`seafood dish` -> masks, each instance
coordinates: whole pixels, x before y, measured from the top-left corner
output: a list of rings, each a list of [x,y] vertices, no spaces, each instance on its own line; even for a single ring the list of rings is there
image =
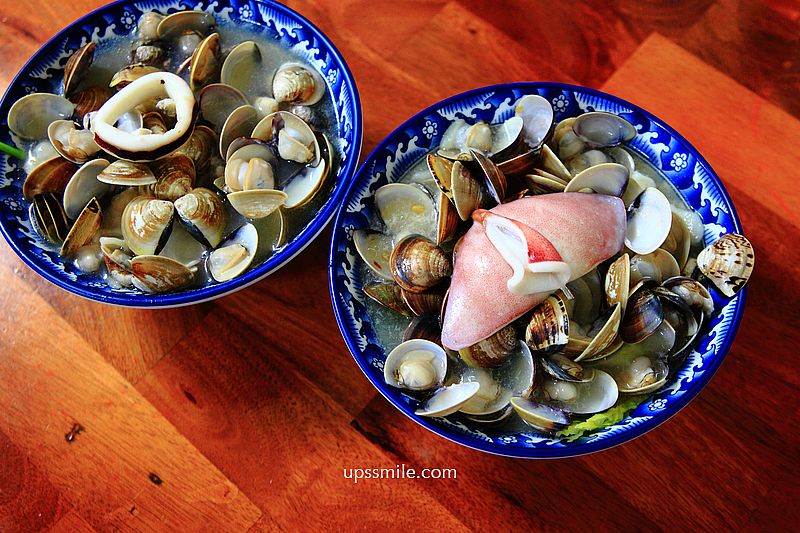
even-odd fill
[[[732,232],[706,243],[700,216],[686,205],[671,183],[629,144],[637,135],[637,128],[617,113],[590,110],[559,120],[549,100],[531,93],[513,102],[513,116],[497,123],[451,118],[439,144],[392,182],[376,188],[370,198],[375,207],[368,226],[352,232],[369,320],[386,355],[382,365],[384,382],[410,399],[416,416],[453,418],[488,427],[570,438],[614,424],[673,379],[717,310],[712,292],[719,298],[734,298],[750,277],[754,263],[754,248],[743,235]]]
[[[30,225],[41,240],[77,273],[95,275],[120,292],[170,293],[229,281],[262,263],[298,235],[327,200],[339,161],[332,96],[316,68],[267,40],[252,40],[203,11],[177,11],[168,14],[145,12],[133,26],[131,35],[111,43],[87,41],[65,61],[61,95],[33,91],[11,105],[6,121],[17,147],[3,145],[3,151],[24,161],[23,195],[28,204]]]

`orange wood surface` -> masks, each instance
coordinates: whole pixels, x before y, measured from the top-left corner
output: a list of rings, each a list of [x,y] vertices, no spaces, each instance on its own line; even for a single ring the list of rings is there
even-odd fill
[[[698,398],[669,422],[631,443],[590,456],[558,461],[522,461],[486,455],[443,440],[404,417],[376,393],[353,362],[338,332],[329,300],[326,269],[330,229],[279,273],[231,296],[189,308],[154,311],[125,310],[85,301],[50,285],[24,265],[3,241],[0,245],[0,531],[127,531],[468,530],[796,530],[798,522],[798,385],[800,200],[800,120],[800,5],[793,1],[685,0],[674,2],[590,2],[302,0],[287,3],[318,24],[337,44],[357,77],[364,111],[364,155],[409,115],[451,94],[490,83],[519,80],[559,80],[600,88],[634,102],[670,123],[702,152],[727,185],[758,256],[743,323],[727,360]],[[97,0],[0,2],[0,91],[37,47],[62,27],[104,2]],[[400,463],[413,468],[457,468],[457,480],[353,480],[343,478],[343,468],[393,468]]]

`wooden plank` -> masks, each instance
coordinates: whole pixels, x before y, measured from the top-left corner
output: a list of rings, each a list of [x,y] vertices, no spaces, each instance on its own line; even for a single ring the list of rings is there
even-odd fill
[[[94,533],[97,531],[89,525],[75,510],[72,510],[62,517],[49,531],[49,533]]]
[[[0,388],[0,428],[11,441],[27,451],[32,464],[46,469],[52,483],[91,525],[98,528],[123,527],[140,530],[151,530],[156,527],[227,530],[247,529],[261,515],[260,511],[109,365],[95,352],[37,295],[11,273],[5,265],[0,265],[0,323],[16,325],[15,337],[0,336],[0,381],[8,385]],[[18,301],[24,301],[27,321],[18,322]]]
[[[397,509],[425,509],[425,525],[431,529],[462,530],[463,526],[445,505],[426,494],[422,481],[403,479],[369,479],[357,483],[344,477],[344,468],[396,468],[395,460],[378,447],[362,438],[349,426],[350,416],[319,387],[297,373],[257,330],[245,326],[221,311],[205,319],[188,338],[177,345],[137,386],[142,395],[158,409],[254,502],[285,530],[295,530],[299,525],[312,530],[335,527],[377,529],[386,527],[389,519],[394,529],[413,529],[419,527],[419,517],[412,512],[393,512],[387,518],[387,502]],[[341,359],[350,356],[342,352]]]

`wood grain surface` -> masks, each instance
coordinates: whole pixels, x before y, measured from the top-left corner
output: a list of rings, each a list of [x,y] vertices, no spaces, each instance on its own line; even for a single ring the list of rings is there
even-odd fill
[[[3,241],[0,245],[0,530],[4,532],[178,531],[417,530],[714,530],[785,531],[798,529],[798,386],[800,223],[800,149],[800,6],[796,2],[725,0],[543,2],[476,0],[443,1],[305,0],[287,2],[326,32],[339,47],[356,76],[364,107],[365,155],[398,124],[422,108],[456,92],[497,82],[521,80],[558,80],[599,88],[633,101],[670,123],[701,151],[725,182],[758,255],[742,326],[725,363],[697,399],[669,422],[631,443],[590,456],[558,461],[523,461],[490,456],[447,442],[407,419],[375,392],[352,360],[338,332],[329,300],[326,269],[330,229],[279,273],[231,296],[190,308],[155,311],[125,310],[86,301],[53,287],[26,267]],[[0,90],[46,39],[70,22],[102,4],[102,0],[0,0]],[[457,468],[457,480],[353,480],[343,478],[344,468],[393,468],[400,463],[413,468]]]

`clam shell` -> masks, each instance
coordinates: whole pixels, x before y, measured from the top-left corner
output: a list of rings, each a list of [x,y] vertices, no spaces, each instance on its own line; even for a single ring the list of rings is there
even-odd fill
[[[88,72],[92,64],[96,47],[95,43],[91,41],[81,47],[71,55],[66,64],[64,70],[64,94],[69,95],[76,89]]]
[[[392,281],[392,276],[390,266],[390,260],[392,249],[392,241],[389,237],[380,232],[368,229],[360,229],[353,231],[353,239],[356,250],[369,269],[382,278],[388,281]]]
[[[89,202],[93,198],[102,198],[111,190],[111,186],[97,179],[97,177],[110,163],[104,159],[96,159],[86,163],[76,170],[72,177],[66,185],[63,196],[63,203],[65,212],[71,219],[75,219]]]
[[[589,112],[578,116],[572,125],[573,132],[588,145],[592,147],[611,147],[632,140],[636,135],[636,128],[629,122],[620,116],[605,112]]]
[[[539,431],[547,433],[553,433],[564,428],[569,424],[569,420],[565,414],[559,409],[521,397],[515,397],[510,400],[511,406],[524,422]]]
[[[481,186],[468,169],[462,162],[457,161],[451,164],[452,168],[452,172],[450,180],[452,201],[458,216],[463,222],[470,219],[474,211],[484,206],[484,193]]]
[[[254,41],[245,41],[234,47],[228,54],[222,65],[220,78],[222,83],[236,88],[244,92],[248,90],[252,84],[252,80],[256,72],[261,68],[262,56],[260,49]]]
[[[258,232],[253,224],[246,224],[240,228],[230,237],[223,242],[221,246],[211,252],[208,258],[208,270],[212,277],[219,282],[230,280],[244,273],[252,263],[258,249]]]
[[[459,350],[460,357],[471,367],[494,368],[501,366],[508,360],[514,352],[517,346],[517,335],[514,326],[506,326],[491,336],[465,349]]]
[[[458,228],[459,216],[451,201],[444,194],[440,194],[438,199],[437,220],[437,233],[436,244],[439,245],[453,238]]]
[[[701,272],[710,279],[719,290],[727,297],[733,297],[742,289],[749,279],[752,273],[754,265],[754,250],[749,240],[742,235],[736,234],[725,234],[716,241],[702,250],[697,258],[697,265]]]
[[[248,101],[244,94],[238,89],[234,87],[220,83],[206,85],[200,92],[199,97],[201,116],[210,123],[217,132],[221,130],[226,121],[235,109],[247,105]],[[249,135],[249,131],[244,135]]]
[[[221,242],[227,222],[227,218],[224,205],[214,192],[205,188],[197,188],[177,199],[174,203],[175,210],[178,214],[181,221],[192,236],[205,245],[214,248]]]
[[[672,222],[672,212],[668,199],[661,191],[653,187],[648,187],[636,198],[628,209],[625,245],[634,252],[641,255],[650,253],[658,249],[665,240],[670,231]]]
[[[218,76],[220,67],[220,58],[221,48],[220,37],[218,33],[212,33],[202,41],[195,51],[191,58],[189,79],[192,91],[198,91],[208,84],[213,83]]]
[[[124,211],[121,220],[121,231],[127,247],[136,255],[149,255],[158,253],[164,246],[168,239],[174,216],[174,206],[171,202],[146,196],[138,196],[129,202]]]
[[[622,313],[624,313],[627,305],[631,280],[630,275],[630,260],[629,256],[626,252],[610,265],[605,278],[605,291],[606,301],[609,306],[619,303]]]
[[[102,222],[102,211],[99,202],[93,197],[83,209],[70,230],[63,243],[59,253],[63,257],[72,257],[83,246],[90,242],[100,227]]]
[[[601,317],[602,326],[593,336],[590,342],[584,349],[575,359],[576,362],[597,357],[613,344],[619,331],[622,318],[622,310],[620,304],[616,304],[607,312],[607,317]]]
[[[428,340],[438,345],[441,345],[441,329],[438,321],[435,317],[429,316],[416,316],[409,324],[403,332],[403,341],[414,339],[423,339]]]
[[[483,153],[470,149],[470,153],[475,161],[478,163],[480,169],[485,177],[485,184],[491,197],[498,203],[502,203],[506,197],[507,183],[506,178],[502,171],[487,157]]]
[[[590,167],[573,177],[565,187],[564,192],[589,192],[614,196],[621,197],[624,192],[628,182],[629,176],[629,172],[627,168],[616,163],[602,163]]]
[[[48,138],[55,149],[62,157],[80,165],[84,163],[100,151],[100,147],[95,143],[92,132],[86,130],[77,130],[73,121],[67,120],[58,120],[51,123],[48,129]]]
[[[417,235],[412,235],[403,239],[395,246],[390,258],[390,264],[393,278],[398,285],[409,292],[420,292],[437,284],[452,274],[452,267],[449,257],[440,248],[430,241]]]
[[[107,88],[102,86],[92,86],[70,95],[69,99],[75,106],[74,113],[77,119],[82,121],[87,114],[99,110],[102,105],[109,99],[109,92]]]
[[[273,97],[280,102],[297,104],[312,105],[318,102],[325,92],[326,85],[320,74],[304,65],[297,63],[286,63],[280,67],[273,78],[272,85]]]
[[[649,283],[639,284],[638,288],[634,289],[629,298],[627,308],[619,332],[623,340],[628,343],[637,343],[641,342],[653,333],[663,323],[663,308],[659,299],[652,291],[648,289]]]
[[[519,99],[515,105],[515,114],[523,119],[524,124],[523,129],[523,136],[526,143],[532,148],[536,148],[544,144],[552,134],[554,127],[554,112],[550,102],[546,99],[538,95],[526,95]]]
[[[436,239],[437,229],[436,225],[437,215],[436,208],[431,197],[423,187],[404,183],[390,183],[377,189],[374,195],[374,200],[377,211],[386,228],[386,233],[391,236],[397,242],[410,234],[419,234],[432,241]]]
[[[429,169],[439,189],[448,197],[452,197],[451,187],[451,183],[453,171],[453,162],[439,155],[431,153],[427,156],[426,161]]]
[[[128,186],[150,185],[157,181],[155,176],[149,167],[145,164],[122,160],[118,160],[105,167],[97,176],[98,181],[113,185]]]
[[[66,213],[57,195],[49,192],[36,195],[33,199],[29,211],[32,227],[41,235],[49,241],[55,244],[61,244],[64,240],[69,232],[70,226]]]
[[[569,338],[569,319],[565,302],[557,293],[547,298],[533,310],[531,319],[526,329],[525,339],[531,350],[535,352],[551,353],[560,350],[567,345]]]
[[[196,176],[194,162],[189,156],[178,152],[159,160],[152,164],[156,182],[148,186],[148,192],[160,199],[174,202],[194,188]]]
[[[233,192],[228,194],[227,198],[232,207],[243,216],[252,219],[257,219],[266,217],[278,209],[285,203],[287,196],[284,192],[275,190],[263,189],[253,189],[255,190]]]
[[[152,65],[134,64],[125,67],[114,74],[108,86],[113,89],[122,89],[124,88],[133,82],[149,74],[161,72],[161,69]]]
[[[366,296],[385,307],[393,310],[405,316],[412,316],[412,312],[408,307],[402,295],[402,289],[394,283],[389,283],[377,282],[365,285],[363,289]]]
[[[422,339],[414,339],[403,342],[393,349],[387,356],[384,365],[384,381],[391,386],[407,390],[420,391],[435,389],[443,383],[447,367],[447,355],[442,347],[430,341]]]
[[[404,302],[414,315],[420,316],[425,315],[438,315],[441,311],[447,289],[443,287],[435,287],[421,292],[412,292],[401,289],[401,296]]]
[[[192,269],[173,259],[166,257],[154,255],[141,255],[134,258],[131,262],[131,272],[133,276],[133,285],[143,291],[151,293],[160,293],[178,290],[186,287],[193,282],[196,270]]]
[[[326,137],[321,133],[317,135],[320,138],[319,145],[322,149],[322,156],[319,162],[316,166],[307,166],[301,172],[294,176],[288,184],[282,189],[287,195],[286,207],[289,209],[306,205],[320,190],[330,175],[332,167],[332,148]]]
[[[258,122],[258,115],[256,109],[250,105],[242,105],[233,110],[224,122],[220,134],[219,154],[224,158],[231,143],[236,138],[249,136]]]
[[[561,354],[551,354],[541,358],[542,366],[546,372],[555,378],[560,380],[578,383],[590,382],[595,376],[594,369],[583,366]]]
[[[61,157],[57,156],[41,163],[34,168],[28,175],[23,184],[23,194],[26,199],[30,200],[36,195],[48,192],[57,193],[62,193],[78,168],[76,164]]]
[[[479,392],[480,386],[477,382],[468,382],[450,385],[439,390],[428,399],[420,408],[415,411],[415,414],[419,416],[436,417],[445,417],[458,411]]]
[[[75,110],[75,105],[64,97],[47,93],[32,93],[21,98],[14,103],[9,110],[7,118],[8,127],[12,133],[23,139],[32,140],[40,140],[47,137],[47,129],[54,120],[69,119]]]
[[[157,27],[157,32],[158,38],[164,40],[169,39],[173,39],[188,32],[195,32],[201,35],[207,35],[211,28],[215,26],[216,20],[212,14],[197,10],[188,10],[186,11],[178,11],[163,18],[159,23]]]
[[[185,144],[177,150],[177,153],[182,153],[190,157],[194,163],[196,174],[204,174],[208,168],[210,161],[218,142],[216,133],[210,128],[204,125],[196,126],[192,134]]]

